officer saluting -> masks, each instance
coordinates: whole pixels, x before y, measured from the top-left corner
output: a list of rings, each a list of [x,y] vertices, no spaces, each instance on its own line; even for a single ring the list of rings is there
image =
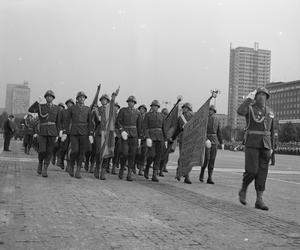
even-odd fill
[[[268,90],[262,87],[250,93],[245,100],[240,106],[237,111],[239,115],[245,116],[247,124],[245,142],[245,171],[243,175],[243,180],[242,187],[239,193],[239,199],[242,204],[246,206],[246,193],[248,185],[255,179],[255,187],[257,195],[255,206],[255,208],[263,210],[268,210],[268,208],[265,204],[262,199],[268,172],[268,166],[271,154],[274,148],[274,128],[273,124],[274,114],[272,110],[266,105],[266,100],[270,97]]]
[[[44,97],[47,103],[45,104],[40,104],[41,100],[37,101],[28,109],[29,112],[34,113],[38,113],[40,123],[39,124],[40,127],[39,132],[38,142],[39,146],[38,153],[38,160],[39,160],[37,172],[38,174],[42,174],[43,177],[48,177],[47,171],[55,144],[58,134],[58,129],[60,126],[58,116],[60,110],[58,106],[52,103],[53,99],[55,99],[55,95],[52,90],[48,90],[45,94]]]

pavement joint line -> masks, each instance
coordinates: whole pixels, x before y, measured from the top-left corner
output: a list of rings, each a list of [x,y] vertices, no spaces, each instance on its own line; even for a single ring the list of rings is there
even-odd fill
[[[300,225],[294,222],[287,221],[285,220],[268,215],[260,213],[260,211],[256,211],[249,207],[218,199],[207,196],[166,183],[157,183],[155,184],[144,181],[136,181],[141,185],[143,185],[162,193],[166,194],[172,197],[182,200],[209,210],[213,212],[223,216],[231,219],[241,224],[246,224],[252,226],[262,231],[269,233],[271,232],[276,235],[282,238],[288,237],[292,241],[291,245],[299,245],[298,239],[288,236],[292,233],[295,233],[300,236]],[[273,227],[269,228],[270,223]],[[243,212],[247,209],[247,213]]]

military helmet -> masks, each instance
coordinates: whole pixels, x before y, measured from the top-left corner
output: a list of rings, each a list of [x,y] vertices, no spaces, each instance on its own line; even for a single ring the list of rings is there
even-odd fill
[[[73,99],[71,98],[70,98],[66,100],[65,104],[67,105],[69,102],[73,104],[74,105],[75,104]]]
[[[109,102],[110,102],[110,99],[108,95],[107,94],[103,94],[100,98],[99,100],[102,101],[100,100],[105,99]]]
[[[139,106],[138,109],[139,110],[142,108],[144,108],[147,113],[147,109],[146,105],[143,104]]]
[[[86,94],[82,91],[79,91],[76,96],[76,99],[80,98],[78,97],[85,96],[83,97],[87,98]]]
[[[61,102],[57,105],[63,108],[65,108],[65,105]]]
[[[216,105],[210,105],[209,109],[212,110],[216,113],[217,111],[216,107],[214,106]]]
[[[115,106],[119,108],[120,110],[120,104],[119,106],[118,102],[115,102]]]
[[[52,96],[53,98],[54,99],[55,99],[55,95],[53,91],[51,90],[47,90],[44,96],[46,99],[46,96]]]
[[[188,108],[191,112],[192,110],[192,105],[189,103],[187,102],[183,104],[182,107],[183,108]]]
[[[136,104],[137,102],[136,98],[134,98],[136,97],[132,95],[130,96],[129,96],[126,102],[132,101],[133,102]]]
[[[267,99],[269,99],[270,95],[268,90],[264,87],[259,87],[258,89],[257,87],[257,91],[255,97],[256,99],[257,94],[262,93],[266,94]]]
[[[160,104],[158,100],[153,100],[150,106],[150,107],[155,106],[156,106],[160,107]]]
[[[167,116],[169,112],[167,108],[163,108],[161,111],[162,114]]]

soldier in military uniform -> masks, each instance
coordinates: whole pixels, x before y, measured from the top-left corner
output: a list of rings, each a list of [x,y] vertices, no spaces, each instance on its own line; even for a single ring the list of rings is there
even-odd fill
[[[112,168],[111,173],[112,175],[116,175],[116,168],[119,168],[120,159],[121,141],[121,135],[118,129],[115,129],[116,136],[115,137],[115,142],[114,155],[112,158]],[[115,106],[115,110],[116,118],[118,114],[120,109],[120,106],[116,101]],[[115,122],[115,128],[117,128],[117,119]]]
[[[69,148],[70,142],[70,129],[69,125],[70,119],[70,114],[69,109],[75,104],[72,98],[69,98],[65,103],[67,107],[67,108],[62,110],[59,114],[59,119],[61,126],[60,135],[61,139],[60,150],[60,156],[59,156],[57,165],[61,167],[63,169],[65,168],[64,163],[64,159],[67,158],[67,166],[71,165],[70,164],[70,160],[69,157],[67,153]],[[67,172],[70,169],[66,169]]]
[[[206,167],[208,166],[208,176],[207,183],[210,184],[214,184],[212,177],[215,161],[217,153],[218,144],[219,142],[222,146],[222,150],[224,148],[223,143],[221,129],[220,121],[219,120],[215,115],[217,111],[215,106],[211,105],[209,109],[209,113],[207,125],[207,141],[205,151],[205,157],[203,165],[201,168],[201,170],[199,178],[200,182],[203,182],[204,175]]]
[[[33,118],[32,114],[27,114],[26,118],[24,120],[24,150],[25,154],[29,154],[30,150],[32,146],[33,140],[33,136],[35,131],[34,128]]]
[[[102,106],[93,108],[93,120],[95,124],[95,146],[96,152],[95,157],[96,161],[96,165],[94,173],[95,178],[102,180],[106,180],[105,174],[106,170],[109,166],[109,159],[113,156],[113,152],[108,152],[104,156],[104,150],[106,146],[104,145],[106,135],[108,138],[108,140],[113,139],[113,142],[109,141],[107,143],[108,147],[111,147],[110,143],[114,143],[115,139],[111,135],[111,133],[114,133],[115,117],[115,111],[113,115],[109,130],[108,128],[109,124],[108,125],[109,119],[110,105],[114,105],[114,101],[117,93],[113,93],[111,101],[109,97],[106,93],[100,97],[100,101]],[[100,176],[98,175],[100,170]]]
[[[57,166],[60,166],[60,158],[59,160],[60,155],[61,141],[61,137],[62,133],[59,133],[59,136],[57,142],[56,142],[53,150],[51,162],[53,166],[54,165],[57,163]],[[60,108],[60,112],[58,113],[61,113],[61,111],[65,110],[65,107],[63,103],[59,103],[58,106]]]
[[[55,144],[58,138],[58,131],[60,126],[58,118],[59,112],[60,110],[58,106],[52,103],[55,98],[55,94],[52,90],[48,90],[43,97],[46,99],[47,104],[40,104],[41,98],[32,105],[28,110],[29,112],[34,113],[38,113],[39,119],[39,123],[38,142],[39,146],[38,147],[38,160],[39,160],[37,172],[38,174],[42,174],[43,177],[48,177],[47,170],[49,166]]]
[[[257,195],[255,206],[256,209],[266,210],[270,209],[265,204],[262,199],[268,172],[268,166],[271,154],[274,148],[274,123],[273,125],[274,113],[266,104],[266,100],[270,97],[268,90],[266,88],[262,87],[250,93],[244,101],[239,107],[237,111],[239,115],[245,116],[247,125],[245,135],[245,170],[243,177],[242,187],[239,193],[239,199],[242,204],[246,206],[246,192],[249,185],[254,179],[255,183],[255,188]]]
[[[178,164],[179,166],[179,162],[182,145],[183,129],[185,125],[193,116],[192,105],[189,103],[187,102],[183,104],[182,108],[182,112],[181,116],[178,117],[177,122],[176,129],[174,134],[172,137],[171,141],[174,141],[178,135],[179,151],[179,155]],[[184,183],[188,184],[192,184],[191,179],[190,181],[189,175],[186,175],[185,178]],[[176,172],[176,176],[175,178],[179,181],[180,181],[180,177],[177,174],[177,170]]]
[[[136,164],[138,169],[139,169],[138,175],[143,176],[143,173],[145,165],[147,150],[146,142],[146,138],[145,133],[144,126],[142,126],[141,131],[140,138],[141,140],[140,147],[138,147],[138,149],[135,161]],[[141,117],[141,123],[143,124],[144,119],[147,112],[147,107],[143,104],[139,106],[138,109],[140,111]]]
[[[141,143],[140,134],[141,136],[141,114],[134,106],[137,102],[135,96],[129,96],[127,100],[128,107],[121,108],[118,114],[117,119],[117,127],[121,135],[121,150],[120,161],[121,167],[119,173],[119,178],[123,180],[123,173],[127,161],[128,163],[128,171],[126,181],[132,181],[132,173],[134,166],[135,162],[135,158],[137,150]]]
[[[146,144],[148,148],[148,154],[146,162],[146,167],[144,173],[144,177],[149,180],[149,170],[153,162],[153,170],[152,181],[157,182],[159,181],[157,177],[158,172],[163,151],[163,146],[165,139],[163,128],[164,117],[162,113],[158,112],[159,107],[160,109],[160,104],[158,100],[153,100],[150,106],[152,110],[146,114],[143,122],[146,136]]]
[[[169,157],[169,153],[167,151],[168,146],[168,142],[165,136],[165,143],[163,145],[163,152],[161,158],[159,169],[159,175],[160,177],[164,177],[164,176],[163,172],[167,172],[166,167]],[[164,120],[166,119],[169,113],[169,112],[167,108],[163,108],[161,111],[162,115],[164,116]]]
[[[92,125],[91,112],[89,107],[83,104],[87,97],[83,91],[79,91],[76,96],[77,104],[72,106],[68,109],[70,118],[67,126],[71,126],[70,131],[70,145],[71,149],[70,158],[70,167],[69,172],[70,176],[74,177],[74,168],[76,164],[75,178],[81,178],[80,171],[84,158],[85,153],[87,149],[88,141],[93,142],[93,129]]]

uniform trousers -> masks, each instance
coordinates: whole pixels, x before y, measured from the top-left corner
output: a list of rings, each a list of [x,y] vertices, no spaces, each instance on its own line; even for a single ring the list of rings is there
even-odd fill
[[[256,191],[264,191],[265,189],[265,185],[268,173],[268,165],[270,158],[270,150],[265,148],[255,148],[245,147],[245,171],[243,175],[243,182],[242,187],[245,191],[246,190],[249,184],[254,180],[255,180],[255,187]]]
[[[38,138],[38,155],[39,163],[41,163],[44,161],[45,164],[49,164],[51,159],[52,155],[56,140],[56,136],[43,136],[39,135]]]
[[[126,161],[128,161],[128,168],[132,170],[134,167],[135,156],[136,156],[138,144],[138,138],[134,137],[130,137],[126,140],[123,140],[121,137],[121,149],[120,162],[122,167],[126,165]]]
[[[159,170],[160,163],[163,152],[163,148],[164,142],[162,141],[153,141],[152,143],[152,147],[148,148],[148,153],[146,166],[149,168],[153,162],[153,170]]]
[[[74,165],[76,160],[78,166],[81,167],[81,165],[84,159],[84,156],[88,146],[88,136],[86,135],[71,135],[70,138],[71,153],[70,155],[71,165]]]

